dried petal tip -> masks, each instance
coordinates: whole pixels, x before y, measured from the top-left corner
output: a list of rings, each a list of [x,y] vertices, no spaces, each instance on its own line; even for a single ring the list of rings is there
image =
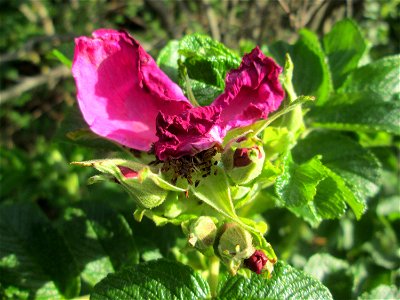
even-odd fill
[[[256,250],[249,258],[244,260],[244,263],[247,268],[254,272],[258,274],[261,274],[261,272],[268,261],[268,259],[264,253],[264,252],[260,250]]]

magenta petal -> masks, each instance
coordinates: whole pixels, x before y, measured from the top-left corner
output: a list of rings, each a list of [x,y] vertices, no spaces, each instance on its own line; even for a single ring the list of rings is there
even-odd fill
[[[156,116],[160,111],[167,115],[176,114],[191,108],[190,104],[183,94],[180,88],[167,77],[158,67],[154,61],[133,38],[125,32],[101,29],[93,33],[94,38],[80,37],[75,40],[76,44],[72,72],[76,82],[78,93],[78,102],[84,118],[94,132],[101,136],[115,141],[123,145],[139,150],[147,151],[151,148],[151,144],[157,140],[156,133]]]
[[[207,106],[206,107],[197,107],[189,110],[178,115],[169,116],[161,113],[157,116],[157,135],[159,139],[155,144],[155,151],[158,159],[163,160],[170,158],[178,158],[185,155],[193,155],[202,151],[210,148],[216,144],[222,144],[221,128],[219,127],[220,119],[220,108]]]
[[[278,109],[284,97],[284,92],[280,83],[278,77],[282,70],[272,59],[265,56],[257,46],[250,54],[245,55],[239,68],[229,72],[226,79],[226,87],[224,93],[219,96],[212,104],[212,106],[217,106],[222,108],[221,118],[226,130],[235,127],[239,127],[248,125],[261,118],[267,118],[268,114]]]

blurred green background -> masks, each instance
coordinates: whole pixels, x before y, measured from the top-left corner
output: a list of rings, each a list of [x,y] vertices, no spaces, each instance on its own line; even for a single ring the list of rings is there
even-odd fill
[[[206,33],[239,52],[253,45],[267,45],[279,40],[295,42],[299,29],[306,27],[321,35],[329,31],[335,22],[346,17],[356,19],[370,43],[370,57],[374,59],[399,52],[400,39],[399,0],[350,0],[320,1],[316,0],[246,1],[233,0],[165,1],[160,0],[110,1],[92,0],[12,1],[0,0],[0,66],[0,119],[1,125],[0,148],[0,196],[2,202],[35,202],[51,221],[56,222],[66,207],[83,200],[90,201],[116,199],[108,202],[117,209],[123,206],[127,196],[116,186],[109,184],[86,186],[86,180],[94,171],[72,166],[68,162],[104,157],[109,153],[93,144],[88,148],[65,136],[66,128],[80,127],[76,112],[75,88],[69,69],[61,64],[52,51],[56,48],[72,60],[75,36],[88,35],[97,28],[126,29],[155,57],[170,39],[179,38],[186,34],[195,32]],[[274,231],[269,239],[281,256],[296,266],[303,267],[305,258],[313,253],[326,251],[344,259],[344,263],[337,270],[346,282],[346,263],[362,252],[370,263],[360,266],[362,284],[357,287],[361,290],[367,290],[381,283],[399,282],[399,273],[393,271],[398,262],[392,254],[396,251],[398,236],[393,226],[399,226],[398,215],[392,216],[391,206],[396,205],[397,198],[381,203],[377,199],[370,201],[370,210],[357,226],[353,224],[350,217],[342,220],[325,222],[318,230],[312,230],[302,221],[286,211],[275,211],[266,217]],[[397,162],[393,152],[378,151],[377,156],[384,161],[390,171],[386,183],[388,196],[396,194]],[[350,250],[356,244],[364,245],[366,241],[372,244],[354,251]],[[386,218],[398,221],[388,227]],[[372,278],[366,276],[371,272],[377,275]],[[375,240],[368,240],[375,235]]]

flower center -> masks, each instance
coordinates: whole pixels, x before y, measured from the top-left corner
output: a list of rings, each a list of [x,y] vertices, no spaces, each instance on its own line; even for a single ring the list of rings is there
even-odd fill
[[[172,176],[171,183],[176,185],[178,178],[182,178],[186,179],[188,183],[197,187],[200,182],[200,179],[206,177],[212,173],[212,166],[217,165],[218,161],[213,159],[217,153],[221,150],[219,146],[216,145],[208,149],[200,152],[192,156],[186,155],[176,159],[171,158],[165,161],[158,160],[152,163],[156,164],[163,163],[161,170],[163,172],[170,172],[171,170]]]

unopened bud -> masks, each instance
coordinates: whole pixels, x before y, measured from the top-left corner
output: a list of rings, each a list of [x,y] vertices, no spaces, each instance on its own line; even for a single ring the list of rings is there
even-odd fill
[[[261,142],[257,140],[246,140],[239,143],[232,145],[230,149],[223,153],[222,158],[223,163],[227,173],[236,184],[244,184],[248,183],[254,179],[261,174],[265,158],[265,154]]]
[[[87,166],[93,167],[104,174],[98,175],[89,180],[90,184],[102,180],[112,180],[118,183],[128,192],[139,207],[143,209],[151,209],[158,206],[164,202],[170,190],[171,191],[176,191],[183,192],[184,190],[170,184],[158,175],[152,172],[148,166],[147,166],[130,161],[121,159],[103,159],[84,162],[75,162],[76,165]]]
[[[213,254],[212,247],[214,243],[217,231],[217,228],[213,220],[209,217],[205,216],[201,216],[195,221],[190,225],[188,240],[188,243],[192,246],[196,248],[205,254],[210,252],[211,256]]]
[[[219,237],[217,240],[217,252],[223,262],[228,266],[229,270],[232,274],[236,274],[237,271],[243,263],[244,260],[248,258],[253,254],[255,250],[253,246],[253,242],[251,234],[246,230],[239,225],[235,223],[226,223],[220,230],[218,235]]]

